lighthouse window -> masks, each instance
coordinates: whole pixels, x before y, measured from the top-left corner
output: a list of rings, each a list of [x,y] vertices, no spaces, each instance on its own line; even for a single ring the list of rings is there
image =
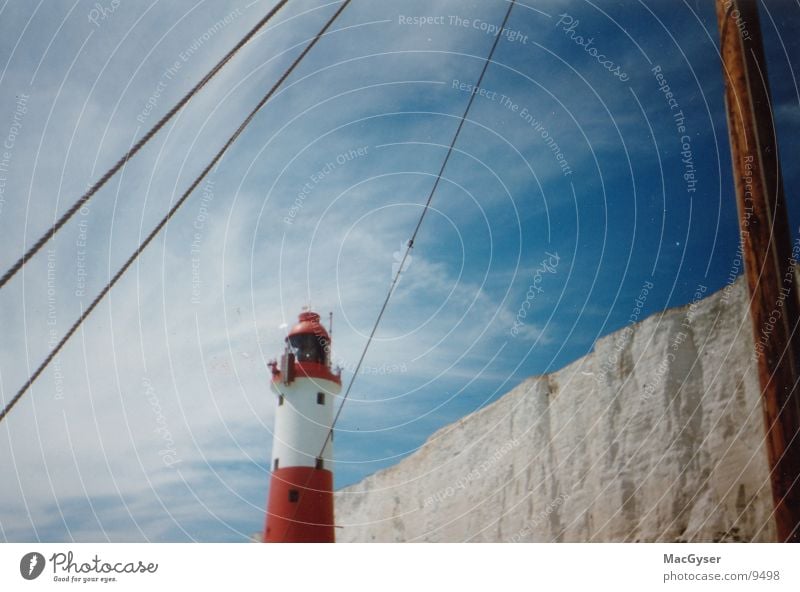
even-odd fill
[[[324,463],[323,459],[318,457],[317,459],[316,457],[315,467],[316,469],[320,469],[320,470],[324,468]]]
[[[277,471],[279,468],[279,459],[275,458],[277,459],[274,459],[274,469],[272,470]]]
[[[289,502],[295,503],[298,502],[299,498],[299,492],[298,490],[290,489],[288,493],[288,498]]]
[[[280,406],[282,406],[284,403],[284,397],[283,395],[279,395],[278,404]]]
[[[299,334],[293,335],[289,338],[290,344],[293,349],[298,362],[314,362],[322,364],[326,364],[326,353],[325,351],[326,339],[312,334]]]
[[[325,393],[323,392],[318,392],[317,395],[317,404],[320,405],[324,405],[325,403]]]

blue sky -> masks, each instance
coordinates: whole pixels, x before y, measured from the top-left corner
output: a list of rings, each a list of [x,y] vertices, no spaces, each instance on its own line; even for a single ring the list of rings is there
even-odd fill
[[[119,284],[0,428],[0,538],[11,541],[240,541],[261,528],[267,491],[273,405],[265,363],[280,352],[284,323],[291,323],[304,304],[334,315],[334,353],[348,380],[392,277],[401,245],[408,240],[469,96],[460,85],[475,82],[493,40],[487,25],[501,22],[506,1],[355,1],[248,129],[214,172]],[[625,325],[646,282],[653,283],[641,316],[691,301],[698,286],[720,290],[736,273],[737,225],[712,1],[593,3],[577,1],[517,4],[469,116],[390,307],[345,409],[336,438],[336,487],[347,485],[414,452],[435,430],[493,401],[528,376],[553,371],[590,351],[597,339]],[[9,142],[0,213],[0,267],[7,268],[48,224],[131,145],[271,6],[271,2],[224,1],[138,2],[33,2],[10,0],[0,7],[0,135]],[[338,4],[314,0],[294,0],[255,40],[0,294],[0,393],[7,400],[46,354],[51,335],[61,335]],[[793,234],[797,238],[800,213],[797,201],[800,118],[796,66],[800,21],[797,5],[783,0],[760,12]],[[680,132],[653,70],[660,67],[683,113],[686,132]],[[681,135],[688,135],[696,185],[686,184]],[[626,78],[601,65],[586,45],[588,39]],[[426,24],[408,24],[419,16],[436,17]]]

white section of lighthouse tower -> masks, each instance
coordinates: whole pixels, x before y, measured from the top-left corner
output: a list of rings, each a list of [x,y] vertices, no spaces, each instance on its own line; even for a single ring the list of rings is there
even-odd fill
[[[272,389],[278,397],[278,404],[275,414],[272,460],[272,470],[284,467],[298,467],[331,468],[333,442],[329,434],[334,415],[334,396],[340,392],[341,386],[337,383],[320,377],[296,377],[291,384],[285,384],[281,381],[272,383]],[[326,466],[320,466],[320,458]]]

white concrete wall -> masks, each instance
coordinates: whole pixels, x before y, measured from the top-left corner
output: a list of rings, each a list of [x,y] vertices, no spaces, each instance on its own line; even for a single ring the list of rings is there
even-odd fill
[[[727,300],[721,292],[699,302],[695,309],[685,307],[656,314],[625,333],[619,332],[597,341],[594,352],[551,375],[530,378],[493,404],[435,433],[420,450],[396,465],[336,494],[337,541],[771,541],[776,536],[770,514],[772,506],[763,438],[764,429],[744,283],[740,280],[731,287]]]

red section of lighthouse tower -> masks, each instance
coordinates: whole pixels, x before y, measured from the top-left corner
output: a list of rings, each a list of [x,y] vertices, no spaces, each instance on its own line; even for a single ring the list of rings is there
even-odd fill
[[[335,542],[334,532],[333,475],[331,471],[305,467],[282,468],[272,473],[268,504],[268,511],[263,542]]]
[[[333,462],[333,438],[330,432],[333,419],[334,398],[341,390],[341,376],[332,372],[330,366],[331,338],[322,325],[318,314],[308,311],[300,314],[299,321],[291,330],[286,339],[286,347],[279,364],[272,361],[272,387],[277,399],[273,442],[272,471],[265,529],[262,541],[267,542],[334,542]]]

